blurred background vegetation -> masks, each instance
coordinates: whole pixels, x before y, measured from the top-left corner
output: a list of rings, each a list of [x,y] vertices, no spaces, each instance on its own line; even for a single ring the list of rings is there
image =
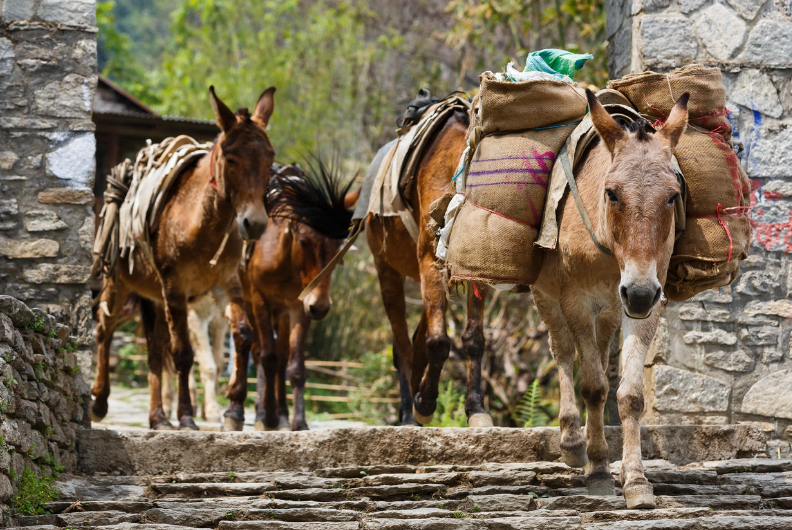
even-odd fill
[[[100,72],[162,114],[213,119],[207,96],[210,83],[229,107],[253,106],[259,94],[271,84],[277,87],[275,111],[269,131],[280,161],[286,162],[316,150],[338,150],[353,175],[356,167],[364,171],[377,148],[394,137],[395,120],[421,87],[440,97],[454,90],[476,91],[480,72],[501,69],[510,59],[523,63],[526,52],[549,47],[595,54],[577,79],[601,88],[607,78],[604,35],[605,19],[603,0],[413,0],[401,3],[388,0],[116,0],[98,2]],[[309,359],[354,361],[361,364],[347,372],[363,390],[350,392],[346,402],[308,402],[314,413],[355,414],[371,422],[392,423],[398,418],[395,404],[371,402],[373,397],[393,396],[397,387],[391,359],[390,330],[383,308],[371,256],[362,237],[333,279],[334,310],[323,321],[313,324],[308,346]],[[499,425],[553,424],[557,415],[557,385],[544,327],[536,313],[529,295],[499,293],[488,298],[486,317],[487,352],[483,364],[488,405]],[[449,331],[454,347],[441,384],[442,393],[436,422],[443,425],[464,425],[465,366],[460,357],[464,306],[454,299],[449,312]],[[409,323],[414,329],[421,312],[419,285],[407,282]],[[122,353],[139,360],[140,341],[128,342]],[[308,381],[339,381],[330,374],[311,370]],[[308,393],[321,394],[323,389],[309,389]]]

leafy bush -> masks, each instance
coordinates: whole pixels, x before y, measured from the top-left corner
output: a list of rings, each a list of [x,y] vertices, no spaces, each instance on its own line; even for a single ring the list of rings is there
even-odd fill
[[[58,497],[60,493],[54,486],[55,477],[38,476],[26,467],[21,475],[17,493],[10,498],[8,502],[12,509],[18,513],[26,515],[37,515],[48,514],[45,504],[53,500]]]

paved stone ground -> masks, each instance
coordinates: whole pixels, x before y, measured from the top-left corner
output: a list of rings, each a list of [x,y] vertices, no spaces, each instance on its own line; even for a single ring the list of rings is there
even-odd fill
[[[92,428],[102,430],[137,430],[148,431],[149,421],[148,417],[149,395],[148,388],[143,386],[135,388],[113,384],[108,402],[108,415],[100,422],[92,422]],[[356,427],[366,427],[367,423],[359,421],[314,419],[309,415],[308,419],[310,428],[314,430],[322,429]],[[244,432],[254,432],[255,410],[251,407],[245,410],[245,421]],[[221,423],[208,422],[201,419],[196,419],[196,423],[201,431],[220,431],[222,427]],[[174,418],[170,418],[173,423],[177,424]],[[171,416],[176,416],[174,411]]]
[[[13,524],[40,530],[98,528],[109,530],[173,530],[201,528],[224,530],[284,529],[426,529],[558,530],[563,529],[612,530],[792,530],[792,460],[771,459],[761,430],[745,425],[721,426],[658,426],[642,428],[642,440],[648,479],[654,484],[658,507],[654,510],[627,510],[622,496],[588,497],[583,472],[559,463],[559,431],[552,428],[522,429],[489,428],[483,429],[379,428],[260,433],[85,431],[79,442],[79,462],[86,475],[65,477],[58,485],[63,498],[48,505],[51,515],[18,517]],[[620,430],[608,428],[609,443],[618,449]],[[619,461],[611,465],[619,494]]]
[[[587,496],[582,473],[556,462],[543,462],[465,466],[443,465],[392,465],[326,468],[308,472],[257,472],[182,474],[155,477],[127,476],[74,477],[60,485],[65,500],[49,504],[52,515],[18,518],[18,525],[41,529],[100,527],[107,529],[159,529],[214,528],[221,530],[287,529],[472,529],[476,528],[549,530],[564,529],[660,530],[665,529],[706,530],[726,529],[779,530],[792,528],[792,460],[738,459],[676,466],[664,460],[647,461],[647,476],[654,485],[658,506],[655,510],[627,510],[623,498]],[[619,462],[611,466],[618,484]],[[77,499],[82,500],[76,508],[71,504]]]

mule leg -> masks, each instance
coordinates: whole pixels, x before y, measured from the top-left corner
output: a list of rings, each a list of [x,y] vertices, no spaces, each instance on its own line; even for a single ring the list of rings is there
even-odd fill
[[[273,430],[277,428],[275,381],[277,370],[277,354],[270,310],[266,301],[260,293],[254,291],[251,295],[251,305],[253,322],[257,335],[260,348],[258,356],[257,371],[258,402],[255,426],[256,430]]]
[[[146,335],[147,345],[148,379],[150,396],[149,413],[150,428],[156,430],[173,430],[173,426],[168,419],[163,409],[162,396],[162,386],[163,366],[169,357],[170,339],[165,317],[164,309],[150,300],[141,299],[141,318]]]
[[[188,321],[188,305],[186,297],[183,293],[176,292],[166,279],[163,291],[163,298],[165,302],[165,318],[170,336],[170,349],[178,377],[178,400],[177,417],[179,421],[179,429],[190,430],[198,430],[197,426],[194,421],[194,411],[189,388],[189,377],[194,361],[194,353],[190,341]],[[162,278],[172,278],[172,274],[164,274]]]
[[[467,360],[467,375],[468,379],[467,394],[465,408],[469,427],[489,427],[493,426],[492,418],[484,406],[481,388],[481,362],[485,347],[485,340],[483,330],[483,311],[488,289],[483,287],[479,289],[480,298],[475,295],[476,291],[470,288],[467,295],[467,319],[465,328],[462,334],[463,353]]]
[[[213,364],[212,370],[201,371],[201,378],[204,385],[204,416],[208,422],[220,423],[220,408],[217,400],[218,380],[223,364],[224,356],[224,345],[228,329],[227,320],[216,310],[210,323],[211,346],[212,350],[211,360]]]
[[[580,429],[580,414],[576,404],[573,369],[575,354],[575,347],[574,340],[568,328],[559,304],[536,289],[533,289],[533,296],[538,311],[542,319],[547,325],[550,338],[550,348],[557,365],[560,389],[559,423],[561,432],[561,447],[563,462],[572,467],[584,467],[587,463],[586,444]]]
[[[109,367],[110,349],[118,317],[123,305],[126,301],[129,291],[119,282],[115,282],[111,279],[105,279],[99,296],[100,306],[97,312],[97,329],[96,334],[97,346],[97,369],[91,393],[94,397],[91,410],[92,421],[100,421],[106,416],[108,409],[107,401],[110,394]],[[105,313],[104,308],[108,309],[109,315]]]
[[[291,427],[292,431],[309,430],[305,416],[304,390],[306,379],[305,356],[304,345],[310,323],[301,303],[288,309],[291,326],[289,337],[289,359],[287,367],[287,371],[293,394],[293,401],[294,407]]]
[[[400,396],[399,419],[401,425],[419,425],[413,415],[412,389],[417,388],[417,385],[411,387],[410,379],[412,374],[413,348],[407,326],[404,289],[404,278],[379,255],[374,252],[374,259],[383,300],[384,307],[393,332],[393,362],[399,377]]]
[[[562,312],[571,333],[580,358],[581,376],[581,391],[586,407],[586,428],[587,456],[589,461],[587,483],[590,495],[613,495],[615,491],[609,469],[608,454],[608,446],[604,432],[604,408],[608,391],[608,378],[603,364],[607,362],[607,351],[600,348],[598,342],[597,331],[607,332],[608,336],[602,340],[607,348],[615,328],[613,320],[609,315],[596,316],[593,308],[582,302],[577,292],[561,297]]]
[[[244,426],[244,405],[247,393],[247,378],[249,357],[253,341],[253,332],[246,318],[241,297],[241,289],[238,291],[229,289],[228,293],[230,300],[228,308],[229,322],[235,347],[234,364],[234,375],[229,385],[228,396],[230,401],[228,410],[224,414],[223,431],[241,431]]]
[[[277,372],[275,380],[277,399],[277,404],[276,411],[278,418],[278,430],[291,430],[291,424],[289,418],[289,411],[286,387],[287,371],[287,367],[289,359],[289,347],[290,319],[287,311],[282,311],[281,315],[278,321],[278,331],[276,339],[277,360]]]
[[[162,361],[161,384],[162,407],[166,419],[170,420],[172,417],[172,411],[177,400],[175,380],[176,376],[176,371],[174,366],[172,357],[165,354]]]
[[[620,417],[622,422],[623,442],[623,454],[621,476],[623,493],[628,509],[641,508],[655,508],[655,502],[652,486],[645,477],[641,456],[640,429],[640,418],[644,409],[643,384],[643,373],[645,356],[656,331],[659,318],[659,309],[657,306],[647,319],[637,320],[622,316],[623,343],[621,371],[622,377],[617,394]]]
[[[450,340],[446,332],[445,314],[447,306],[447,300],[440,273],[435,266],[434,256],[429,252],[421,257],[420,268],[421,290],[427,320],[426,337],[426,355],[428,364],[413,402],[413,410],[416,420],[423,425],[430,423],[436,407],[439,390],[439,381],[443,366],[450,353]]]
[[[204,412],[203,417],[208,420],[206,412],[206,404],[207,398],[211,391],[207,389],[207,380],[206,380],[207,371],[211,372],[215,370],[214,360],[212,356],[209,334],[209,324],[208,320],[210,317],[203,306],[203,301],[201,301],[201,311],[196,309],[195,304],[191,304],[188,313],[188,324],[191,344],[194,350],[195,360],[199,366],[201,380],[204,385]],[[191,368],[189,377],[189,381],[191,392],[192,400],[197,406],[197,387],[194,393],[192,390],[196,386],[193,371]],[[213,421],[219,421],[219,417],[212,420]]]

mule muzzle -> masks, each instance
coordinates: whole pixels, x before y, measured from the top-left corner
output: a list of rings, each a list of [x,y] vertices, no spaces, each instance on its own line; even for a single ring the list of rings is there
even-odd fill
[[[262,216],[243,214],[237,215],[237,224],[240,237],[245,240],[257,241],[264,233],[267,227],[268,219],[266,215]]]
[[[634,319],[644,319],[648,317],[654,307],[660,299],[662,295],[662,287],[655,284],[638,284],[634,283],[620,286],[619,291],[624,310],[627,316]]]

